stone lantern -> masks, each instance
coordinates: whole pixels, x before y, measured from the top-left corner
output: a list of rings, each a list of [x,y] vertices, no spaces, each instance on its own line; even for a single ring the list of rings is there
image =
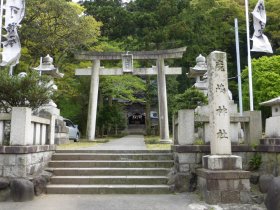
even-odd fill
[[[40,60],[40,65],[37,67],[33,68],[34,70],[39,71],[40,75],[48,75],[52,77],[53,78],[61,78],[65,75],[61,73],[60,73],[58,69],[53,64],[53,59],[48,53],[48,55]],[[57,106],[53,100],[50,100],[49,103],[42,106],[38,109],[38,113],[39,112],[42,110],[43,110],[55,115],[60,116],[60,111],[61,110],[57,109]],[[53,79],[46,85],[51,86],[54,91],[57,90],[57,86],[54,84],[54,80]]]
[[[190,67],[190,70],[188,74],[186,75],[190,78],[194,78],[196,79],[196,83],[194,84],[194,88],[195,87],[200,90],[206,95],[207,95],[208,86],[207,77],[207,69],[206,58],[200,54],[196,59],[196,63],[195,67]]]
[[[54,78],[61,78],[65,75],[58,71],[58,68],[54,67],[53,62],[53,58],[48,54],[47,56],[41,59],[40,64],[38,67],[32,69],[39,71],[41,73],[39,74],[44,74],[52,76]]]
[[[280,138],[280,97],[278,97],[273,99],[260,103],[261,106],[267,106],[271,107],[272,113],[272,117],[266,119],[265,133],[266,137],[273,138]]]

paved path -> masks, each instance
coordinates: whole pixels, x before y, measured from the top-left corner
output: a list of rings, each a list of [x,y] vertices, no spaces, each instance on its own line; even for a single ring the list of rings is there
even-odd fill
[[[145,150],[147,149],[144,141],[144,136],[142,135],[130,135],[123,137],[123,138],[111,140],[109,142],[92,147],[82,148],[83,149],[103,150]]]
[[[233,205],[235,204],[219,206],[213,206],[207,205],[199,200],[197,194],[182,193],[181,194],[171,195],[43,195],[36,198],[33,201],[20,203],[16,202],[0,202],[0,210],[238,210],[264,210],[266,209],[255,205]]]

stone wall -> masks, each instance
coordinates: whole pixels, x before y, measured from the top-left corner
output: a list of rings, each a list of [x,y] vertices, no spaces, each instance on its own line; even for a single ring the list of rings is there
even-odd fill
[[[43,168],[47,165],[50,160],[52,155],[56,148],[56,145],[38,145],[34,146],[0,146],[0,177],[27,177],[38,173],[43,170]]]
[[[172,149],[174,156],[174,169],[176,174],[181,177],[185,177],[185,181],[187,182],[187,186],[183,186],[184,190],[182,191],[188,191],[189,186],[192,185],[191,180],[197,168],[202,168],[202,157],[210,154],[210,145],[173,145]],[[280,176],[280,147],[275,145],[261,145],[254,147],[246,145],[232,145],[232,149],[233,155],[236,155],[242,157],[242,163],[244,171],[249,169],[249,162],[253,159],[255,154],[260,154],[262,162],[259,169],[257,171],[260,175],[265,174],[271,174],[275,176]],[[177,186],[176,189],[180,189],[180,186]]]

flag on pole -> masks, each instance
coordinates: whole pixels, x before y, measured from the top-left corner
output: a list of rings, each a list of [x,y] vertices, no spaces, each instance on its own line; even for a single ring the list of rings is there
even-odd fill
[[[25,1],[23,0],[9,0],[11,1],[6,1],[6,5],[2,8],[5,9],[5,16],[4,29],[6,30],[7,34],[4,36],[6,40],[2,42],[3,46],[2,55],[2,61],[0,64],[0,66],[4,66],[8,65],[17,64],[19,61],[20,56],[21,48],[20,40],[17,31],[17,29],[20,23],[24,16],[25,8]]]
[[[266,23],[266,15],[264,3],[264,0],[259,0],[252,13],[253,16],[254,32],[252,39],[253,43],[253,47],[252,47],[251,51],[264,52],[269,53],[273,53],[273,51],[270,43],[267,37],[263,33]]]

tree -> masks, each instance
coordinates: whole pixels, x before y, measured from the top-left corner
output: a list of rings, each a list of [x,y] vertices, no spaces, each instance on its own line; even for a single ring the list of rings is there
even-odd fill
[[[39,75],[37,72],[29,72],[26,76],[22,77],[18,76],[10,76],[7,71],[0,71],[0,111],[6,112],[10,112],[12,107],[29,107],[33,109],[33,110],[39,107],[44,104],[48,103],[52,96],[52,87],[48,83],[50,82],[50,78],[45,76],[41,77]]]
[[[260,106],[259,103],[269,100],[280,95],[280,55],[270,57],[264,56],[258,59],[252,59],[252,66],[253,72],[252,76],[253,84],[254,108],[259,110]],[[243,98],[244,110],[249,109],[249,99],[248,76],[248,70],[247,68],[242,71],[243,87]]]
[[[176,107],[174,111],[175,112],[181,109],[194,109],[198,106],[201,106],[207,104],[207,98],[203,93],[198,90],[194,88],[189,88],[182,94],[180,94],[176,95],[175,99]]]
[[[38,61],[40,56],[44,56],[47,54],[54,56],[56,65],[59,65],[69,54],[72,51],[82,47],[88,47],[97,42],[97,39],[100,34],[100,30],[101,23],[96,21],[93,17],[83,15],[84,8],[76,4],[62,0],[59,1],[53,0],[46,1],[42,0],[30,0],[26,2],[26,15],[22,23],[21,34],[21,41],[22,45],[25,50],[23,52],[28,54],[23,54],[21,61],[25,61],[31,65]]]

